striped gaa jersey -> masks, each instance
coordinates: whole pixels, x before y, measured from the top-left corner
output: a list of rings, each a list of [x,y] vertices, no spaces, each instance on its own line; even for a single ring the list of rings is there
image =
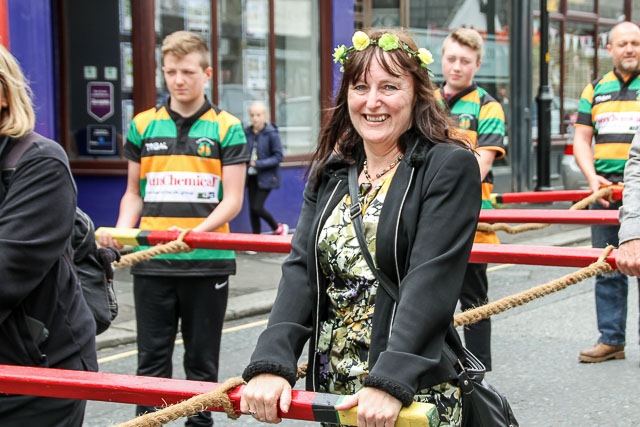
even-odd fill
[[[505,118],[504,111],[500,103],[481,87],[474,84],[445,100],[443,87],[435,92],[435,96],[452,117],[456,119],[465,139],[477,150],[491,150],[496,151],[495,159],[503,158],[506,152],[504,147],[505,125]],[[482,209],[492,209],[491,196],[493,189],[493,173],[489,171],[482,183]],[[494,232],[476,232],[475,243],[500,243],[498,238]]]
[[[244,163],[249,160],[246,139],[241,123],[237,118],[213,105],[208,101],[191,117],[183,117],[169,109],[168,99],[165,103],[136,115],[131,123],[124,148],[124,154],[127,159],[140,163],[140,190],[143,201],[143,207],[139,228],[146,230],[165,230],[169,227],[193,228],[202,222],[216,207],[223,198],[222,175],[222,166]],[[231,250],[218,250],[196,249],[191,252],[159,255],[148,261],[136,264],[132,269],[133,274],[186,276],[193,275],[224,275],[235,274],[235,252]],[[229,227],[227,223],[215,231],[229,233]],[[147,249],[145,245],[136,250]]]
[[[586,86],[582,93],[578,111],[576,126],[585,126],[592,127],[595,138],[594,157],[596,173],[616,182],[621,181],[631,142],[636,132],[640,127],[640,75],[637,71],[626,82],[614,69]]]

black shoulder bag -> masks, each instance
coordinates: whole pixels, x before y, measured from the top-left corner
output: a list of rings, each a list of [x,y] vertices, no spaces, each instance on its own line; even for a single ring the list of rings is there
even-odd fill
[[[445,341],[442,353],[455,369],[458,374],[458,385],[462,392],[462,427],[518,427],[519,425],[507,400],[504,396],[484,379],[485,367],[468,349],[464,348],[459,340],[452,339],[452,345]],[[362,208],[359,200],[357,178],[357,165],[350,165],[349,174],[349,191],[351,200],[350,215],[363,255],[369,267],[379,283],[394,301],[398,301],[399,290],[383,271],[375,266],[365,239],[362,218]],[[451,323],[450,328],[452,333],[458,335]]]
[[[112,263],[120,260],[120,252],[114,247],[98,248],[95,242],[95,231],[93,222],[87,214],[77,207],[70,242],[70,248],[65,251],[64,256],[69,265],[73,266],[72,273],[80,283],[84,298],[92,313],[96,324],[96,335],[107,330],[118,313],[118,304],[113,283],[114,274]],[[34,142],[43,137],[35,132],[31,132],[23,137],[15,140],[8,146],[10,138],[5,136],[0,145],[0,202],[3,200],[11,182],[15,168],[21,157]]]

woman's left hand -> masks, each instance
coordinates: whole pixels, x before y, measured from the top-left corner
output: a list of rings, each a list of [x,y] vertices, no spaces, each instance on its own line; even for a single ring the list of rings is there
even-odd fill
[[[365,387],[354,395],[345,398],[341,404],[335,407],[336,410],[347,410],[358,405],[357,414],[358,427],[393,427],[397,419],[402,406],[400,401],[384,391],[371,387]]]

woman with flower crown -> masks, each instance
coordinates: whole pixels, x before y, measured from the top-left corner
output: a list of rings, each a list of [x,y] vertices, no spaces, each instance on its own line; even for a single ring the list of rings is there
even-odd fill
[[[320,134],[304,194],[304,202],[288,258],[283,265],[279,291],[265,331],[261,335],[243,376],[246,382],[241,401],[241,410],[264,422],[280,422],[278,410],[287,413],[291,400],[291,388],[295,385],[298,360],[308,342],[307,390],[348,395],[336,409],[344,410],[358,405],[358,426],[393,426],[401,408],[417,400],[435,405],[429,416],[430,425],[460,426],[463,409],[455,371],[442,355],[445,340],[459,339],[452,322],[474,236],[480,208],[480,175],[477,161],[466,143],[449,130],[456,128],[435,99],[427,65],[434,62],[428,49],[419,49],[408,33],[400,30],[379,29],[355,32],[352,47],[338,46],[333,55],[344,74],[330,117]],[[362,220],[365,245],[359,245],[355,223]]]

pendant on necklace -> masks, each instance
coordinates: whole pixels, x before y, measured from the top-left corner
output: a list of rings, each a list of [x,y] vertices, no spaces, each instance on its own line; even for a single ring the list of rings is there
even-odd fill
[[[361,183],[359,187],[361,195],[365,195],[369,193],[369,192],[372,188],[372,184],[368,182]]]

